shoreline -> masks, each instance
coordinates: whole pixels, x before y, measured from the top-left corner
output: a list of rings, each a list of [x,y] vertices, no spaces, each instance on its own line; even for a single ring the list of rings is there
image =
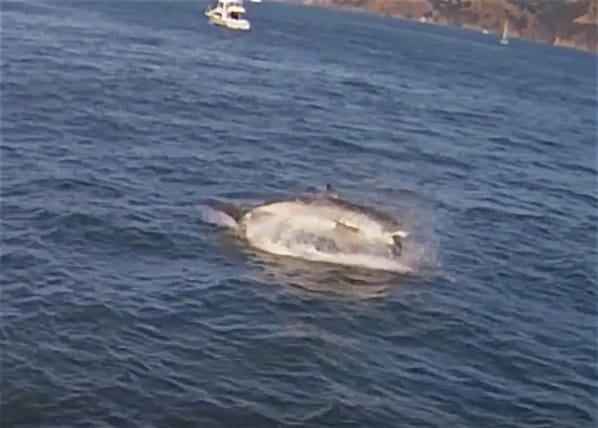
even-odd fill
[[[357,5],[337,3],[333,0],[275,0],[275,2],[295,4],[310,7],[321,7],[327,9],[333,9],[367,14],[373,16],[385,17],[394,19],[435,26],[455,28],[475,32],[482,34],[485,29],[489,32],[484,35],[492,37],[493,36],[499,40],[501,34],[494,29],[488,28],[483,25],[472,23],[465,23],[461,25],[457,25],[452,23],[447,20],[438,21],[430,19],[424,21],[420,20],[422,18],[409,17],[397,12],[384,12]],[[589,46],[581,45],[570,39],[556,36],[554,42],[550,42],[537,37],[531,37],[522,35],[518,32],[513,31],[507,36],[511,40],[516,39],[546,46],[551,46],[579,52],[582,52],[596,56],[598,55],[598,45],[593,49]]]

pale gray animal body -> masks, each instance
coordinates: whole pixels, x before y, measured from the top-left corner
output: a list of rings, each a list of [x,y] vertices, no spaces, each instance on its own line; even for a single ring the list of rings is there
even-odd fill
[[[338,250],[357,246],[386,247],[392,256],[399,257],[402,251],[402,240],[409,234],[398,221],[389,215],[369,207],[340,199],[329,184],[324,195],[300,197],[267,202],[244,209],[221,202],[211,203],[214,207],[224,212],[237,222],[239,234],[251,244],[260,247],[263,239],[261,226],[267,221],[284,236],[284,229],[292,228],[318,238],[318,242],[324,242],[328,249]]]

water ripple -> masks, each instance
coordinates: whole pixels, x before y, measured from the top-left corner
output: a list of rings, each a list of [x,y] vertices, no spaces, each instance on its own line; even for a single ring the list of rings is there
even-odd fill
[[[193,3],[40,1],[12,0],[3,3],[1,188],[2,206],[2,366],[0,410],[5,426],[203,426],[350,426],[555,426],[588,427],[596,425],[596,226],[595,103],[588,94],[595,65],[590,55],[517,42],[503,49],[485,36],[459,30],[338,11],[266,2],[249,8],[254,29],[248,34],[234,34],[206,24]],[[320,265],[258,253],[220,230],[200,221],[199,203],[213,197],[247,202],[322,190],[330,182],[345,197],[395,213],[413,230],[412,248],[423,267],[407,276]]]

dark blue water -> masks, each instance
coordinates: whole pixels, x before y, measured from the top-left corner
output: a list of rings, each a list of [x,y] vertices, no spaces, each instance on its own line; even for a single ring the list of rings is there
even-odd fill
[[[201,14],[204,3],[173,1],[128,1],[9,0],[2,2],[2,130],[1,175],[2,229],[1,427],[399,427],[595,427],[597,422],[597,197],[595,56],[516,40],[505,48],[492,36],[344,12],[272,3],[248,4],[252,32],[234,33],[208,25]],[[409,225],[415,242],[425,249],[411,275],[389,275],[281,259],[254,252],[216,227],[201,222],[198,207],[207,197],[253,200],[320,189],[330,181],[344,197],[396,213]]]

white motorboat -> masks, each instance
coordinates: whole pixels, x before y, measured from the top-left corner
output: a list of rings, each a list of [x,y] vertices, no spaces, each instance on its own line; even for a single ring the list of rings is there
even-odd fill
[[[217,0],[216,4],[207,7],[204,13],[208,18],[211,23],[236,30],[249,30],[251,26],[249,20],[245,17],[246,11],[242,0]]]

